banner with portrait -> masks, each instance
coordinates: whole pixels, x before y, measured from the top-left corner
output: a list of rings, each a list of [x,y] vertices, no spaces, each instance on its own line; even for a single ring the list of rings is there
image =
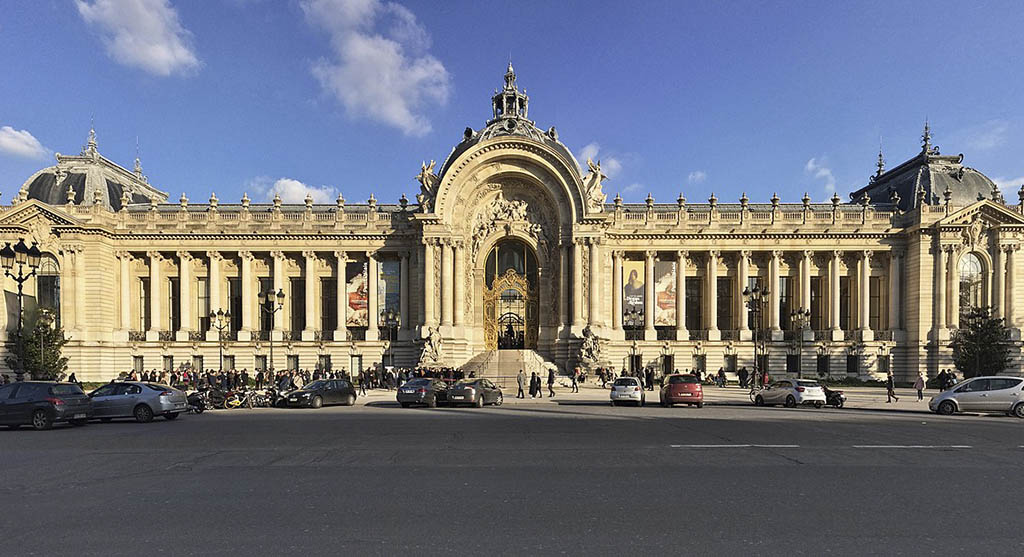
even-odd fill
[[[377,298],[378,304],[377,316],[382,315],[386,311],[392,311],[397,315],[400,310],[400,280],[401,262],[397,259],[385,259],[379,262],[378,283],[378,294]]]
[[[654,268],[655,285],[654,326],[674,326],[676,319],[676,262],[656,260]]]
[[[644,309],[645,289],[644,280],[645,274],[644,261],[624,260],[622,264],[622,277],[623,291],[622,296],[623,324],[627,327],[642,327],[644,319]],[[632,323],[630,314],[635,311],[637,318],[637,323]]]
[[[367,313],[368,305],[368,270],[367,261],[349,261],[346,265],[346,294],[348,302],[346,325],[350,327],[368,327]]]

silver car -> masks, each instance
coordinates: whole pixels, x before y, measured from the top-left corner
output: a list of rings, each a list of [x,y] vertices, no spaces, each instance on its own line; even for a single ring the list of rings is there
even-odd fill
[[[967,380],[929,400],[929,409],[940,414],[949,415],[959,412],[1000,413],[1009,413],[1024,420],[1024,378],[1005,376],[986,376]]]
[[[818,408],[823,407],[826,401],[825,393],[817,381],[802,379],[782,379],[774,382],[763,388],[755,394],[754,403],[758,406],[782,404],[787,407],[791,408],[801,405],[812,405]]]
[[[638,378],[632,377],[620,377],[615,380],[612,386],[610,393],[610,400],[612,407],[621,403],[630,402],[638,406],[644,406],[645,402],[645,394],[643,386]]]
[[[160,383],[134,382],[114,382],[106,384],[89,394],[92,400],[93,418],[108,421],[114,418],[133,417],[139,422],[151,422],[154,416],[162,416],[169,420],[177,418],[179,414],[187,411],[188,406],[186,394],[181,391]]]

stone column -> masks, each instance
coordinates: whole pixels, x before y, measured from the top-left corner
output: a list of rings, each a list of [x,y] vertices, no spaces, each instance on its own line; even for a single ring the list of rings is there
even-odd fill
[[[570,274],[570,245],[564,242],[560,247],[559,251],[560,255],[559,276],[559,323],[562,328],[570,324],[569,307]]]
[[[780,259],[783,252],[774,249],[771,253],[770,266],[770,290],[769,294],[770,314],[770,326],[772,332],[776,332],[781,331],[780,322],[780,308],[781,296],[779,275],[780,277]]]
[[[454,299],[454,315],[453,322],[455,326],[463,326],[465,318],[465,285],[466,281],[465,264],[465,243],[461,241],[456,241],[452,247],[454,255],[453,291]]]
[[[863,331],[870,331],[870,258],[873,253],[869,250],[865,250],[861,252],[860,263],[860,272],[858,292],[859,312],[859,328]]]
[[[131,329],[131,309],[132,305],[130,267],[131,257],[130,252],[124,251],[116,253],[119,259],[120,273],[120,325],[121,329],[126,331]]]
[[[453,322],[453,249],[451,240],[447,239],[442,241],[441,248],[441,326],[451,326]]]
[[[813,251],[809,250],[803,250],[803,257],[801,261],[802,267],[800,274],[801,279],[800,309],[810,310],[811,304],[811,279],[812,259]]]
[[[375,341],[379,339],[379,317],[380,319],[378,304],[378,263],[375,257],[375,252],[367,250],[366,254],[368,261],[368,326],[366,336],[366,340],[371,341]]]
[[[240,278],[242,294],[241,305],[241,330],[239,331],[238,340],[243,341],[248,341],[251,337],[253,314],[253,310],[255,303],[252,281],[252,263],[254,259],[254,254],[250,251],[239,251],[239,255],[241,263],[240,274]]]
[[[717,314],[717,270],[719,251],[713,250],[708,252],[707,275],[708,288],[707,289],[706,306],[707,310],[705,319],[709,333],[709,340],[712,335],[711,332],[717,333],[718,329]]]
[[[179,260],[179,303],[180,323],[177,340],[182,341],[189,341],[189,332],[193,329],[192,324],[191,310],[193,301],[191,291],[191,266],[193,258],[191,254],[187,251],[178,251],[176,254]]]
[[[654,281],[654,265],[655,257],[657,252],[653,251],[645,251],[644,315],[645,340],[656,340],[657,338],[654,326],[655,298]]]
[[[306,315],[304,328],[302,332],[302,340],[307,341],[311,341],[315,339],[315,330],[319,329],[319,313],[317,305],[316,286],[316,252],[307,250],[302,252],[304,258],[305,308]]]
[[[741,340],[745,340],[746,334],[750,332],[749,323],[749,309],[742,295],[744,289],[748,288],[749,282],[749,259],[752,251],[746,250],[739,251],[738,266],[738,286],[737,293],[739,312],[739,330],[741,334]]]
[[[411,328],[411,322],[409,308],[409,287],[410,283],[409,274],[409,266],[410,252],[401,252],[400,275],[400,329],[407,330]]]
[[[1015,278],[1015,253],[1018,249],[1018,245],[1008,245],[1004,247],[1006,254],[1006,272],[1007,276],[1006,283],[1005,310],[1005,322],[1008,327],[1016,327],[1015,308],[1015,295],[1016,291]]]
[[[272,266],[272,272],[273,290],[275,294],[279,291],[283,291],[285,277],[284,274],[284,265],[285,257],[283,252],[279,251],[272,251],[271,256],[273,261]],[[284,309],[274,312],[272,319],[272,335],[276,340],[280,340],[283,329],[283,323]],[[286,298],[285,305],[290,306],[289,302]]]
[[[75,290],[75,308],[74,327],[78,330],[84,330],[86,327],[86,303],[87,295],[85,291],[86,275],[84,250],[82,245],[78,245],[73,249],[74,258],[75,276],[74,280]]]
[[[573,293],[572,323],[574,327],[581,328],[584,326],[583,313],[583,298],[582,293],[583,277],[582,262],[583,250],[582,245],[583,239],[576,238],[573,242],[573,277],[574,281],[572,285]]]
[[[1005,263],[1003,257],[1003,250],[1005,246],[997,244],[996,248],[993,253],[992,293],[992,300],[993,316],[999,318],[1004,317],[1005,303]]]
[[[900,299],[902,266],[901,261],[902,253],[898,250],[890,250],[889,279],[888,310],[888,330],[900,330],[900,311],[901,297]]]
[[[612,252],[613,266],[613,270],[612,311],[612,326],[615,331],[622,331],[622,297],[623,293],[622,278],[622,260],[623,254],[620,250]]]
[[[959,327],[959,303],[960,297],[959,286],[959,275],[956,264],[957,258],[957,251],[951,245],[948,249],[948,261],[946,267],[946,272],[947,284],[946,288],[947,296],[947,326],[954,329]]]
[[[161,299],[160,294],[162,290],[160,268],[161,263],[163,259],[161,255],[158,251],[150,251],[146,253],[150,260],[150,323],[149,331],[153,332],[158,334],[163,324],[161,313]],[[81,320],[80,316],[76,316],[76,320]]]
[[[423,250],[423,275],[424,279],[423,300],[423,325],[427,327],[435,326],[438,324],[435,312],[435,299],[434,301],[436,275],[434,273],[434,264],[436,239],[432,238],[424,239]]]
[[[935,300],[935,328],[940,335],[946,327],[946,304],[945,300],[946,282],[946,250],[941,245],[936,249],[934,294]]]
[[[687,251],[680,250],[676,252],[676,317],[676,340],[681,341],[688,340],[688,333],[686,329],[686,293],[685,289],[686,269],[686,259],[688,255]]]
[[[835,249],[832,253],[832,259],[830,268],[829,287],[830,294],[829,299],[829,313],[830,327],[835,334],[841,331],[840,314],[840,276],[841,258],[842,252]],[[838,336],[833,333],[833,340]]]
[[[348,303],[346,274],[347,258],[347,253],[344,251],[336,251],[334,254],[337,260],[336,283],[336,305],[337,323],[333,338],[336,341],[347,341],[347,315]]]
[[[221,299],[221,262],[223,259],[222,253],[215,251],[208,251],[206,254],[208,258],[208,276],[209,298],[209,308],[211,313],[221,310],[227,311]],[[214,326],[214,320],[210,318],[207,333],[207,340],[217,340],[218,331]]]
[[[600,262],[599,249],[598,245],[599,241],[597,237],[589,239],[589,247],[590,251],[589,256],[589,296],[588,300],[589,304],[589,325],[596,326],[602,321],[600,318],[600,306],[599,302],[601,298],[600,294],[599,273]]]

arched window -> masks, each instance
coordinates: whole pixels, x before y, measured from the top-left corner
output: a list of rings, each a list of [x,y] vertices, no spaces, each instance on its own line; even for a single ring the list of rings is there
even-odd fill
[[[43,254],[38,271],[38,296],[37,303],[40,308],[44,308],[50,311],[54,317],[57,324],[60,322],[60,272],[58,264],[55,258],[49,254]]]
[[[984,303],[984,267],[979,257],[973,253],[968,253],[961,258],[958,268],[959,278],[959,311],[961,315],[965,314],[973,307],[983,307]]]

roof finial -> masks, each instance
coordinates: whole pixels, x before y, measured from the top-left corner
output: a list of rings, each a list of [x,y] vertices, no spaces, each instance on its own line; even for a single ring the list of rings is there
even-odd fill
[[[136,157],[134,163],[134,172],[137,176],[141,176],[142,172],[141,162],[140,157],[140,151],[139,138],[137,135],[136,140]]]
[[[930,151],[931,143],[931,138],[929,122],[927,118],[926,119],[922,136],[922,152],[926,154]]]
[[[90,118],[90,129],[86,146],[83,150],[83,155],[88,154],[92,154],[97,152],[97,143],[94,122],[94,118]]]
[[[885,161],[883,155],[882,144],[880,138],[880,143],[877,161],[876,164],[877,171],[875,176],[878,177],[884,173],[885,169]]]

